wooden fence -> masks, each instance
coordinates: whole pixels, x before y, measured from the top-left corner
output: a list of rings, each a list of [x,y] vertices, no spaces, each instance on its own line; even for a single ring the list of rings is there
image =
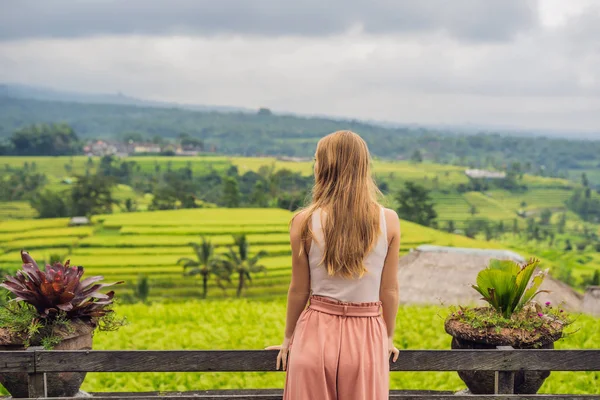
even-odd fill
[[[0,351],[0,373],[15,372],[24,372],[28,374],[30,398],[46,398],[46,373],[68,372],[238,372],[275,371],[276,351],[254,350],[240,351],[56,351],[33,350],[29,351]],[[505,346],[490,350],[402,350],[397,362],[389,364],[391,371],[449,371],[466,370],[495,371],[496,381],[496,395],[455,395],[451,392],[427,391],[391,391],[389,399],[436,400],[475,400],[546,399],[561,400],[600,399],[600,382],[595,382],[596,386],[592,393],[584,395],[513,395],[514,372],[522,370],[579,371],[600,371],[600,350],[516,350]],[[134,399],[200,399],[273,400],[282,398],[282,390],[224,390],[158,393],[93,393],[96,400]]]

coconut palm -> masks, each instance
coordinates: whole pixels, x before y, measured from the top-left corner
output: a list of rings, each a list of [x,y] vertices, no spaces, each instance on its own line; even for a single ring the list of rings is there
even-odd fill
[[[204,237],[201,237],[201,243],[190,243],[194,250],[196,257],[196,259],[185,257],[180,258],[177,262],[177,264],[183,264],[184,271],[184,275],[191,276],[201,275],[203,283],[203,298],[206,298],[207,294],[207,286],[210,275],[214,275],[219,286],[224,289],[222,285],[222,280],[230,281],[229,274],[224,273],[223,266],[215,256],[213,244]]]
[[[232,273],[238,273],[238,279],[237,296],[240,297],[243,289],[252,279],[251,274],[266,271],[265,266],[258,264],[259,260],[267,254],[265,251],[261,251],[249,258],[249,245],[245,234],[240,235],[234,235],[234,246],[230,247],[228,252],[224,254],[221,263],[223,264],[223,268]]]

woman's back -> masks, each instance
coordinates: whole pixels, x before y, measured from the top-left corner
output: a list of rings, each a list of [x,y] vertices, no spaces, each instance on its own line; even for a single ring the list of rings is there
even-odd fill
[[[292,275],[288,296],[285,338],[277,358],[286,370],[288,350],[293,349],[284,391],[284,400],[387,400],[389,396],[389,356],[393,353],[396,360],[398,352],[393,343],[395,319],[398,308],[397,270],[400,236],[399,220],[395,212],[381,207],[378,200],[379,192],[371,174],[368,147],[358,134],[348,131],[338,131],[319,140],[315,154],[314,172],[315,180],[311,202],[306,208],[295,215],[290,225],[290,239],[292,250]]]
[[[323,225],[327,217],[327,213],[319,209],[313,213],[311,222],[312,240],[308,256],[310,270],[311,290],[314,295],[329,297],[344,302],[374,302],[379,300],[379,292],[382,272],[388,250],[386,220],[383,206],[380,209],[380,232],[369,252],[362,261],[367,270],[361,278],[347,278],[339,276],[330,276],[321,262],[324,252]]]

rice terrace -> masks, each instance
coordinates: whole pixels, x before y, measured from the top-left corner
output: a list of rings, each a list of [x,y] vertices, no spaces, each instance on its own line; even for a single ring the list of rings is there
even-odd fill
[[[93,215],[88,226],[70,226],[71,218],[21,219],[24,215],[10,213],[11,218],[0,222],[1,247],[0,268],[13,272],[19,265],[19,252],[23,247],[39,260],[68,259],[75,265],[84,265],[87,276],[102,275],[107,282],[126,281],[116,289],[118,314],[127,317],[127,325],[114,332],[98,332],[94,338],[94,349],[116,350],[235,349],[260,349],[277,339],[283,327],[285,311],[285,296],[290,277],[289,221],[294,212],[278,208],[209,208],[124,212],[115,207],[114,213]],[[600,264],[600,257],[592,249],[565,254],[540,241],[535,245],[509,232],[489,241],[481,233],[471,237],[402,220],[403,237],[401,248],[402,255],[422,245],[435,245],[465,248],[510,249],[524,255],[536,254],[558,274],[572,258],[586,260],[567,264],[574,279],[583,279]],[[283,386],[283,375],[275,372],[219,373],[115,373],[89,373],[82,386],[83,391],[175,391],[225,388],[230,389],[273,388]],[[260,263],[266,269],[251,275],[251,282],[245,283],[240,299],[236,297],[237,281],[223,285],[211,277],[208,282],[207,299],[203,299],[202,276],[185,274],[180,258],[196,258],[192,243],[200,243],[203,238],[213,243],[216,254],[224,254],[234,243],[234,235],[246,234],[251,255],[266,252]],[[443,326],[446,304],[415,305],[403,297],[396,339],[403,349],[447,349],[449,340]],[[391,379],[392,389],[421,389],[457,391],[464,387],[455,372],[394,372]],[[310,171],[310,162],[283,162],[271,159],[201,157],[189,160],[195,170],[217,166],[222,172],[234,164],[241,172],[258,170],[261,165],[276,168],[289,167],[305,173]],[[591,393],[598,387],[599,372],[553,372],[539,393]],[[558,342],[556,348],[596,349],[600,341],[599,318],[583,314],[576,319],[577,332]],[[532,210],[542,205],[549,194],[568,195],[571,181],[528,178],[533,187],[525,196]],[[478,207],[487,207],[487,215],[500,221],[505,216],[514,216],[521,203],[519,196],[497,190],[495,198],[483,197]],[[450,173],[448,186],[466,181],[458,168],[424,164],[412,177],[420,182]],[[61,170],[52,168],[74,159],[69,157],[53,158],[36,157],[30,160],[49,173],[50,179],[57,181],[53,190],[67,190],[60,186]],[[405,179],[416,166],[406,162],[376,162],[375,175],[395,173]],[[468,211],[457,211],[455,202],[448,200],[438,207],[440,216],[457,221],[468,220]],[[116,186],[115,197],[128,190],[122,186]],[[145,163],[166,162],[167,158],[149,159]],[[141,282],[147,284],[147,294],[139,293]],[[444,286],[444,279],[440,276],[434,286]],[[73,163],[86,162],[87,158],[75,157]],[[464,201],[475,198],[474,193],[468,193]],[[15,166],[16,158],[4,158]],[[438,192],[437,199],[444,199],[444,193]],[[568,240],[570,234],[565,232],[562,241]],[[574,231],[578,222],[570,221]],[[519,229],[526,224],[519,219]]]

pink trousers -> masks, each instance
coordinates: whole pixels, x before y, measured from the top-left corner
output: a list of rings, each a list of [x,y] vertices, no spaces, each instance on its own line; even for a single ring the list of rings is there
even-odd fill
[[[389,362],[386,326],[380,311],[381,302],[363,303],[343,303],[323,297],[311,296],[309,307],[303,311],[297,323],[291,342],[283,400],[389,400]]]

